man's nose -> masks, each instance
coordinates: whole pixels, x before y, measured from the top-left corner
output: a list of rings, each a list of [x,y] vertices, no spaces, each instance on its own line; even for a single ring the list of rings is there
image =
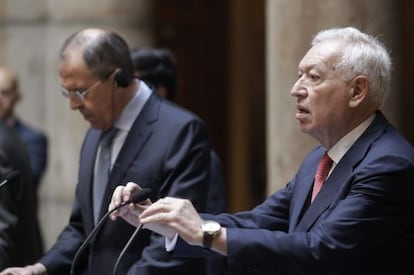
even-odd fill
[[[78,99],[74,96],[70,96],[72,97],[69,97],[69,104],[71,109],[74,110],[78,109],[83,103],[82,101]]]

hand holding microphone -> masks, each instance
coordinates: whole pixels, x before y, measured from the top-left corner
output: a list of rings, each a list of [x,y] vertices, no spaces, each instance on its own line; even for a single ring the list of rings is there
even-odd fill
[[[147,188],[141,189],[138,188],[136,192],[128,197],[128,199],[122,202],[113,203],[112,200],[108,210],[102,218],[98,222],[91,232],[89,234],[77,251],[73,259],[70,271],[70,275],[75,275],[75,268],[80,256],[89,243],[93,236],[96,235],[105,222],[108,216],[114,213],[125,206],[129,204],[134,204],[139,203],[148,199],[152,192],[152,190]]]
[[[123,186],[118,186],[115,190],[112,197],[108,210],[111,211],[110,217],[113,221],[118,217],[122,218],[129,223],[137,227],[141,226],[141,222],[139,218],[142,212],[151,206],[152,202],[148,199],[147,200],[135,203],[131,203],[131,198],[133,198],[137,193],[141,193],[143,189],[135,183],[130,182]],[[169,227],[163,225],[159,223],[144,223],[143,228],[147,229],[171,239],[177,233]],[[125,207],[120,207],[126,205],[129,204],[129,205]]]
[[[115,190],[112,196],[111,202],[108,208],[108,212],[110,212],[110,219],[115,220],[119,216],[132,225],[138,227],[140,224],[138,217],[143,211],[147,207],[151,205],[151,201],[147,197],[143,200],[138,201],[133,199],[136,195],[141,193],[145,189],[141,189],[140,186],[132,182],[128,182],[125,186],[118,186]]]

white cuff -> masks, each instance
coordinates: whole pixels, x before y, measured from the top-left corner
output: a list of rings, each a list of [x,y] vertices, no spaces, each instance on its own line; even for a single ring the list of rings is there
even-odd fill
[[[169,238],[165,237],[165,247],[167,252],[170,252],[174,250],[177,242],[178,240],[178,234],[175,234],[173,238],[170,240]]]

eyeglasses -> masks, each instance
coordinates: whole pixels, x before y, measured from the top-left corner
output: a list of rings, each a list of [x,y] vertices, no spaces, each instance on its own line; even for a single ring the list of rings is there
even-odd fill
[[[98,81],[88,88],[82,91],[72,90],[70,91],[62,87],[61,88],[61,92],[64,97],[69,98],[74,97],[79,100],[82,101],[84,101],[87,94],[91,91],[96,87],[102,83],[101,79],[100,81],[99,79]]]

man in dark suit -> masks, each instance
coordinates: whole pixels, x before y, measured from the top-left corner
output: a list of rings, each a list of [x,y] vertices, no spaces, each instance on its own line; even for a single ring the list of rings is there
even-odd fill
[[[0,216],[0,270],[9,266],[30,264],[42,255],[42,245],[37,217],[37,201],[31,176],[30,165],[28,155],[24,146],[20,141],[15,132],[4,124],[0,119]]]
[[[178,80],[175,58],[169,50],[161,48],[139,48],[130,51],[136,75],[148,84],[161,96],[173,102],[175,102],[177,94]],[[207,198],[206,213],[216,214],[228,211],[227,210],[227,194],[224,179],[224,170],[222,162],[217,153],[213,148],[210,157],[210,171],[209,190]]]
[[[35,264],[21,268],[9,268],[0,274],[23,274],[27,273],[57,275],[68,274],[75,254],[88,235],[107,210],[113,190],[119,184],[125,184],[130,181],[138,182],[144,187],[152,189],[152,200],[167,196],[175,196],[190,199],[198,210],[204,210],[205,205],[208,179],[210,145],[206,126],[198,117],[161,98],[143,82],[133,78],[133,67],[127,43],[116,33],[99,29],[86,29],[71,35],[64,43],[60,53],[59,71],[63,95],[68,97],[71,109],[79,111],[92,126],[87,133],[81,149],[78,184],[76,188],[76,194],[69,222],[60,235],[55,245]],[[204,264],[202,259],[196,262],[185,259],[172,259],[164,248],[164,237],[143,229],[130,245],[118,267],[118,274],[156,275],[161,274],[203,274]],[[107,221],[91,240],[90,244],[72,270],[76,274],[112,274],[117,259],[136,228],[120,220],[115,222]],[[110,167],[105,181],[93,182],[102,176],[106,173],[96,173],[100,168],[97,161],[104,152],[106,147],[110,147]],[[111,147],[100,144],[101,136],[111,132],[113,128],[117,129]],[[100,197],[97,191],[101,191]]]
[[[201,247],[227,256],[228,270],[230,275],[261,274],[291,274],[344,275],[413,274],[412,251],[414,244],[414,148],[387,120],[380,110],[388,92],[391,72],[391,61],[386,49],[377,39],[354,28],[329,29],[318,33],[313,40],[312,47],[299,63],[299,76],[291,91],[291,95],[296,97],[297,118],[301,129],[321,143],[307,155],[295,177],[281,190],[275,193],[253,210],[235,214],[207,215],[200,216],[189,201],[175,198],[162,198],[150,206],[137,218],[122,216],[135,225],[139,222],[157,231],[156,225],[163,227],[163,234],[174,241],[176,231],[179,236],[178,242],[168,244],[175,248],[174,255],[196,254]],[[114,194],[111,207],[116,206],[138,188],[136,184],[131,183],[124,187],[118,187]],[[143,206],[139,206],[138,211],[142,211]]]
[[[178,84],[178,79],[175,59],[169,50],[161,48],[140,48],[131,50],[131,56],[135,71],[139,78],[147,83],[161,96],[175,102]],[[212,148],[210,154],[210,172],[209,187],[205,211],[206,213],[215,214],[223,213],[227,211],[227,195],[224,178],[224,170],[222,162],[216,151]],[[207,259],[206,266],[206,275],[220,275],[224,274],[225,258],[218,255],[213,255]]]
[[[41,131],[30,126],[15,115],[15,108],[22,98],[19,88],[17,76],[10,68],[3,66],[5,67],[0,67],[0,88],[2,92],[0,99],[0,116],[10,127],[14,128],[20,138],[26,147],[29,155],[34,184],[37,191],[41,179],[47,167],[47,136]]]

